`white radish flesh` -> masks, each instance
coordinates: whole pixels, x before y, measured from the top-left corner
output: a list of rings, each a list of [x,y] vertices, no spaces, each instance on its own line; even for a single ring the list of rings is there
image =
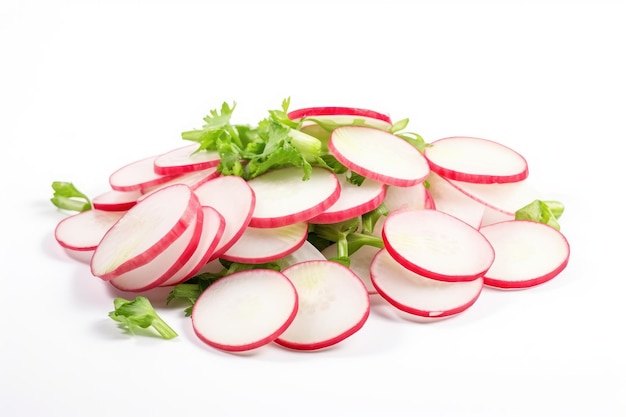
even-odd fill
[[[297,312],[298,296],[292,283],[280,272],[266,269],[255,269],[231,274],[220,279],[205,290],[194,304],[191,316],[193,329],[197,336],[206,344],[225,351],[246,351],[258,348],[275,340],[293,321]]]
[[[143,198],[148,195],[168,186],[178,184],[184,184],[194,190],[206,182],[219,176],[220,175],[216,167],[185,173],[175,176],[168,181],[151,187],[142,188]]]
[[[455,217],[437,210],[401,210],[390,213],[383,226],[382,237],[386,248],[392,257],[403,266],[416,273],[429,278],[450,282],[463,281],[471,281],[483,275],[493,263],[494,257],[494,250],[484,236],[476,229]]]
[[[364,245],[349,256],[350,260],[350,264],[349,268],[362,280],[369,294],[376,294],[377,292],[371,281],[370,268],[371,263],[375,255],[381,249],[370,245]],[[327,259],[333,258],[337,256],[337,244],[334,243],[325,248],[322,252]]]
[[[541,199],[539,192],[526,180],[517,182],[496,184],[481,184],[452,180],[448,180],[448,182],[465,194],[488,207],[514,217],[515,211],[537,199]]]
[[[385,114],[371,110],[362,108],[333,106],[325,107],[311,107],[294,110],[288,113],[288,117],[292,120],[298,121],[304,118],[311,118],[316,119],[327,118],[324,120],[331,120],[337,123],[352,124],[358,120],[366,123],[369,121],[379,121],[384,129],[392,125],[391,118]]]
[[[133,207],[109,229],[98,246],[91,261],[91,270],[93,275],[105,280],[109,280],[120,274],[148,263],[175,241],[177,237],[181,235],[195,218],[200,205],[196,196],[187,185],[173,185],[156,192],[141,200]]]
[[[568,242],[562,233],[543,223],[529,221],[513,220],[492,224],[480,229],[481,233],[489,240],[495,251],[495,259],[493,264],[485,274],[484,279],[486,285],[494,287],[509,289],[532,287],[546,282],[558,275],[566,266],[569,260],[570,250]]]
[[[119,191],[135,191],[165,183],[175,177],[171,175],[159,175],[154,170],[154,161],[157,156],[153,156],[138,160],[123,166],[112,173],[109,178],[109,183],[112,189]]]
[[[378,251],[371,264],[371,279],[374,286],[380,295],[392,305],[402,311],[413,315],[430,318],[439,318],[452,316],[464,311],[475,303],[481,293],[483,286],[483,281],[481,277],[465,282],[447,282],[435,280],[417,274],[405,268],[393,259],[385,249]]]
[[[82,251],[94,251],[104,236],[109,230],[126,212],[112,212],[95,209],[92,209],[71,215],[61,220],[57,225],[54,232],[55,240],[63,247],[71,250]]]
[[[337,344],[361,329],[369,315],[370,307],[368,293],[363,283],[356,274],[344,266],[335,262],[322,260],[302,262],[291,266],[282,271],[289,278],[295,287],[298,294],[298,309],[295,319],[287,329],[276,339],[276,343],[291,349],[302,350],[315,350],[325,348]]]
[[[338,179],[332,171],[318,167],[313,167],[309,180],[302,180],[303,174],[301,167],[288,167],[269,171],[248,181],[248,185],[252,188],[256,197],[254,210],[249,226],[263,228],[280,227],[308,220],[320,214],[335,203],[339,199],[341,190]]]
[[[338,161],[351,170],[365,177],[385,184],[408,187],[422,182],[429,173],[428,163],[422,154],[412,145],[391,133],[372,128],[355,126],[348,126],[335,129],[331,135],[328,146],[330,153],[336,157]]]
[[[215,167],[220,164],[220,157],[218,151],[210,151],[202,150],[197,152],[198,144],[194,144],[174,149],[161,155],[154,159],[154,170],[157,174],[164,175],[178,175],[194,171]]]
[[[528,168],[526,160],[518,153],[510,148],[494,141],[470,137],[450,137],[433,141],[424,150],[424,155],[428,161],[432,170],[443,177],[455,180],[474,183],[507,183],[520,181],[528,177]]]
[[[323,253],[316,248],[313,244],[306,240],[298,249],[286,256],[282,258],[277,261],[279,266],[281,270],[286,268],[294,264],[306,261],[315,260],[327,260]]]
[[[129,191],[110,190],[93,197],[91,201],[94,209],[109,211],[126,211],[136,204],[137,200],[142,196],[141,190]]]
[[[476,229],[480,228],[485,210],[485,205],[471,198],[463,193],[440,176],[433,171],[428,176],[427,180],[430,185],[429,191],[433,199],[436,209],[454,216],[464,221]]]

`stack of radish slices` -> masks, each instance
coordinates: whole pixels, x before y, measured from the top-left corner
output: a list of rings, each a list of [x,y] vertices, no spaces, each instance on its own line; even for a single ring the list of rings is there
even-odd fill
[[[305,108],[288,114],[294,120],[302,120],[303,131],[323,141],[325,150],[351,171],[365,178],[360,187],[325,168],[313,166],[309,180],[303,181],[300,167],[276,168],[248,181],[239,177],[219,175],[219,154],[207,151],[195,152],[196,145],[181,147],[122,166],[109,176],[109,190],[93,199],[93,209],[66,217],[55,228],[56,241],[72,255],[90,264],[92,274],[120,290],[137,293],[183,283],[199,273],[215,267],[220,260],[250,264],[279,263],[281,271],[259,268],[228,274],[207,288],[193,304],[191,324],[200,341],[225,351],[248,351],[270,343],[296,350],[316,350],[336,345],[362,328],[370,314],[370,297],[379,296],[404,313],[431,319],[459,314],[475,303],[485,285],[498,288],[526,288],[546,282],[564,270],[569,258],[569,244],[560,231],[543,223],[515,220],[515,211],[539,197],[527,183],[528,167],[522,155],[496,142],[466,136],[435,140],[421,152],[391,131],[390,117],[370,110],[336,107]],[[320,252],[307,239],[311,226],[337,223],[356,218],[379,207],[383,202],[390,213],[378,221],[372,235],[379,237],[383,247],[364,246],[351,255],[350,268],[328,259],[337,255],[334,244]],[[335,125],[330,132],[311,119]]]

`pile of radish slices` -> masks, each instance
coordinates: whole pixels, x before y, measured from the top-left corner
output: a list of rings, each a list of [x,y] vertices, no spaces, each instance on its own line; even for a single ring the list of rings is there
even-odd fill
[[[558,229],[541,222],[515,219],[516,210],[541,197],[528,183],[528,164],[519,153],[495,141],[469,137],[451,137],[432,141],[422,151],[392,131],[390,117],[370,110],[338,107],[317,107],[289,112],[290,119],[302,122],[300,132],[320,139],[327,152],[351,172],[365,178],[359,186],[323,166],[313,166],[308,180],[304,181],[301,167],[278,167],[247,181],[238,176],[220,175],[220,154],[209,151],[196,152],[197,144],[176,147],[171,151],[126,164],[110,175],[108,190],[92,199],[93,209],[64,217],[55,228],[55,239],[69,254],[89,264],[92,274],[120,290],[140,294],[158,287],[175,287],[203,272],[221,270],[223,261],[257,265],[276,262],[281,269],[252,268],[225,275],[203,291],[191,309],[191,324],[200,341],[225,351],[245,351],[273,343],[294,350],[316,350],[335,345],[361,329],[370,314],[370,297],[380,297],[402,312],[430,320],[460,314],[475,303],[485,286],[504,289],[528,288],[550,281],[566,267],[569,257],[569,243]],[[338,256],[336,243],[320,250],[307,239],[313,226],[344,222],[364,215],[384,204],[388,212],[377,221],[371,234],[381,245],[366,245],[351,253],[349,267],[329,259]],[[321,128],[319,121],[332,122],[336,127],[331,131]]]

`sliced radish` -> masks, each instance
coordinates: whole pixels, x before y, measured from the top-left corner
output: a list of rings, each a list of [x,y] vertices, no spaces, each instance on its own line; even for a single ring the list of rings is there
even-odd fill
[[[351,170],[367,178],[390,185],[401,186],[411,186],[422,182],[428,174],[430,169],[424,156],[413,146],[399,137],[391,133],[367,127],[351,126],[336,128],[331,135],[328,145],[330,153],[336,157],[338,161]]]
[[[64,248],[77,251],[94,251],[104,236],[108,231],[126,212],[112,212],[96,209],[92,209],[68,216],[61,220],[57,225],[54,232],[55,239]]]
[[[202,150],[197,152],[198,144],[194,144],[174,149],[161,155],[154,159],[154,170],[157,174],[164,175],[178,175],[194,171],[202,170],[213,167],[217,167],[220,162],[220,157],[218,151],[210,151]]]
[[[158,284],[161,286],[170,286],[179,284],[191,278],[207,265],[208,261],[211,259],[223,233],[225,226],[224,218],[214,207],[202,206],[203,216],[203,221],[201,233],[197,243],[193,248],[193,254],[185,263],[166,280]]]
[[[349,268],[362,280],[369,294],[376,294],[377,292],[371,281],[370,272],[370,265],[375,255],[380,249],[376,247],[368,245],[364,245],[356,251],[350,255],[350,264]],[[337,244],[333,243],[322,251],[322,254],[328,259],[332,258],[337,256]]]
[[[126,211],[136,204],[137,200],[142,196],[141,190],[127,191],[109,190],[92,198],[92,204],[95,209],[109,211]]]
[[[429,191],[433,199],[436,209],[454,216],[464,221],[476,229],[480,228],[485,210],[485,205],[469,197],[433,171],[427,176],[427,180],[430,185]]]
[[[431,279],[415,273],[405,268],[393,259],[385,249],[377,252],[371,264],[371,282],[381,296],[392,305],[400,310],[413,315],[431,318],[440,318],[455,315],[465,310],[475,303],[481,293],[483,286],[483,281],[481,277],[465,282],[446,282]]]
[[[452,185],[470,197],[492,209],[499,211],[510,216],[514,216],[514,212],[537,199],[541,199],[537,190],[526,180],[511,183],[491,184],[482,184],[465,182],[453,180],[448,180]]]
[[[443,177],[450,179],[474,183],[507,183],[520,181],[528,177],[528,168],[526,160],[518,153],[510,148],[494,141],[470,137],[450,137],[434,141],[424,149],[424,154],[432,170]]]
[[[237,262],[257,264],[275,261],[295,251],[302,246],[307,237],[308,225],[305,221],[285,226],[273,228],[258,228],[249,226],[234,244],[220,256],[225,260]]]
[[[492,224],[480,229],[481,233],[485,236],[494,248],[495,252],[495,259],[493,264],[484,275],[485,284],[494,287],[511,289],[532,287],[543,283],[557,276],[567,265],[569,258],[570,250],[569,243],[561,232],[543,223],[529,221],[513,220]]]
[[[159,175],[154,170],[154,161],[158,156],[154,156],[138,160],[123,166],[111,174],[109,178],[109,183],[112,189],[119,191],[135,191],[165,183],[175,177],[170,175]]]
[[[200,296],[194,304],[191,316],[193,329],[197,336],[206,344],[225,351],[246,351],[261,347],[275,340],[293,321],[296,316],[298,305],[298,296],[292,283],[280,272],[267,269],[256,269],[233,273],[222,278],[207,288]]]
[[[352,124],[357,120],[363,120],[367,123],[370,122],[387,127],[392,126],[392,121],[388,115],[378,112],[372,110],[352,107],[311,107],[298,109],[288,113],[288,117],[292,120],[298,121],[302,119],[309,118],[331,120],[339,124]]]
[[[187,185],[173,185],[156,192],[141,200],[107,231],[98,246],[91,261],[91,270],[92,274],[104,280],[109,280],[125,272],[148,263],[174,242],[187,228],[196,217],[200,205],[196,196]]]
[[[115,276],[109,283],[116,288],[123,291],[136,292],[146,291],[160,285],[164,282],[168,280],[187,263],[194,253],[199,241],[203,229],[204,213],[199,207],[196,215],[184,232],[174,240],[174,242],[165,248],[151,260],[147,263],[138,267],[129,270]]]
[[[335,223],[350,219],[368,212],[379,206],[385,198],[386,192],[385,184],[372,180],[366,179],[359,185],[351,184],[344,174],[338,177],[341,190],[339,199],[331,206],[322,213],[308,220],[311,223],[326,224],[331,223]]]
[[[406,208],[419,209],[430,208],[428,200],[429,196],[428,191],[423,182],[421,182],[415,185],[407,187],[387,186],[386,196],[384,200],[385,205],[389,211],[393,211]]]
[[[213,207],[223,215],[225,223],[225,228],[219,243],[211,257],[216,258],[220,256],[234,244],[244,232],[251,220],[256,200],[253,190],[243,178],[235,176],[220,176],[204,183],[194,190],[199,199],[201,205]]]
[[[383,226],[382,237],[386,248],[392,257],[404,267],[416,273],[429,278],[450,282],[465,281],[471,281],[483,275],[493,263],[494,257],[494,250],[484,236],[476,229],[459,219],[455,217],[437,210],[411,210],[407,209],[393,212],[388,215]]]
[[[278,260],[278,263],[281,270],[286,268],[294,264],[306,261],[315,260],[326,260],[326,258],[313,244],[306,240],[298,249],[286,256]]]
[[[220,175],[216,168],[212,167],[175,176],[164,183],[149,187],[142,188],[143,198],[148,195],[168,186],[176,184],[184,184],[188,186],[193,190],[194,190],[206,182],[219,176]]]
[[[276,339],[276,343],[288,348],[299,350],[313,350],[325,348],[337,344],[358,331],[365,323],[369,315],[370,307],[368,293],[363,283],[356,274],[346,267],[336,262],[320,260],[303,262],[290,266],[282,271],[289,278],[295,287],[298,294],[298,309],[295,319],[287,329]]]
[[[252,188],[256,197],[255,208],[249,225],[253,227],[279,227],[304,221],[318,215],[334,204],[339,199],[341,190],[338,179],[332,171],[318,167],[313,167],[310,178],[306,180],[302,179],[303,173],[301,168],[295,167],[288,167],[269,171],[248,181],[248,185]]]

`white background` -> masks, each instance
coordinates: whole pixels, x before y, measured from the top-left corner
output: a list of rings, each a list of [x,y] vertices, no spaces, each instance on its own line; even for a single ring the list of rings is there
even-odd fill
[[[625,300],[623,186],[624,157],[626,8],[623,1],[431,1],[206,2],[133,0],[129,1],[4,1],[0,7],[0,118],[2,193],[1,203],[0,404],[2,416],[134,416],[138,415],[275,416],[626,416]],[[499,140],[521,152],[529,162],[532,182],[567,206],[561,224],[572,250],[568,268],[552,282],[526,291],[506,292],[487,290],[470,310],[449,320],[424,325],[403,319],[382,301],[373,299],[371,316],[361,331],[328,351],[301,353],[270,345],[246,355],[226,354],[199,343],[180,308],[166,308],[155,298],[162,315],[181,335],[172,341],[123,334],[107,316],[116,293],[61,250],[52,237],[55,224],[65,216],[50,204],[52,180],[70,181],[92,196],[107,189],[107,176],[122,164],[181,146],[180,131],[200,127],[204,115],[224,101],[237,101],[236,121],[254,123],[290,95],[293,108],[314,105],[350,105],[389,113],[395,120],[409,116],[411,128],[429,141],[456,134]]]

